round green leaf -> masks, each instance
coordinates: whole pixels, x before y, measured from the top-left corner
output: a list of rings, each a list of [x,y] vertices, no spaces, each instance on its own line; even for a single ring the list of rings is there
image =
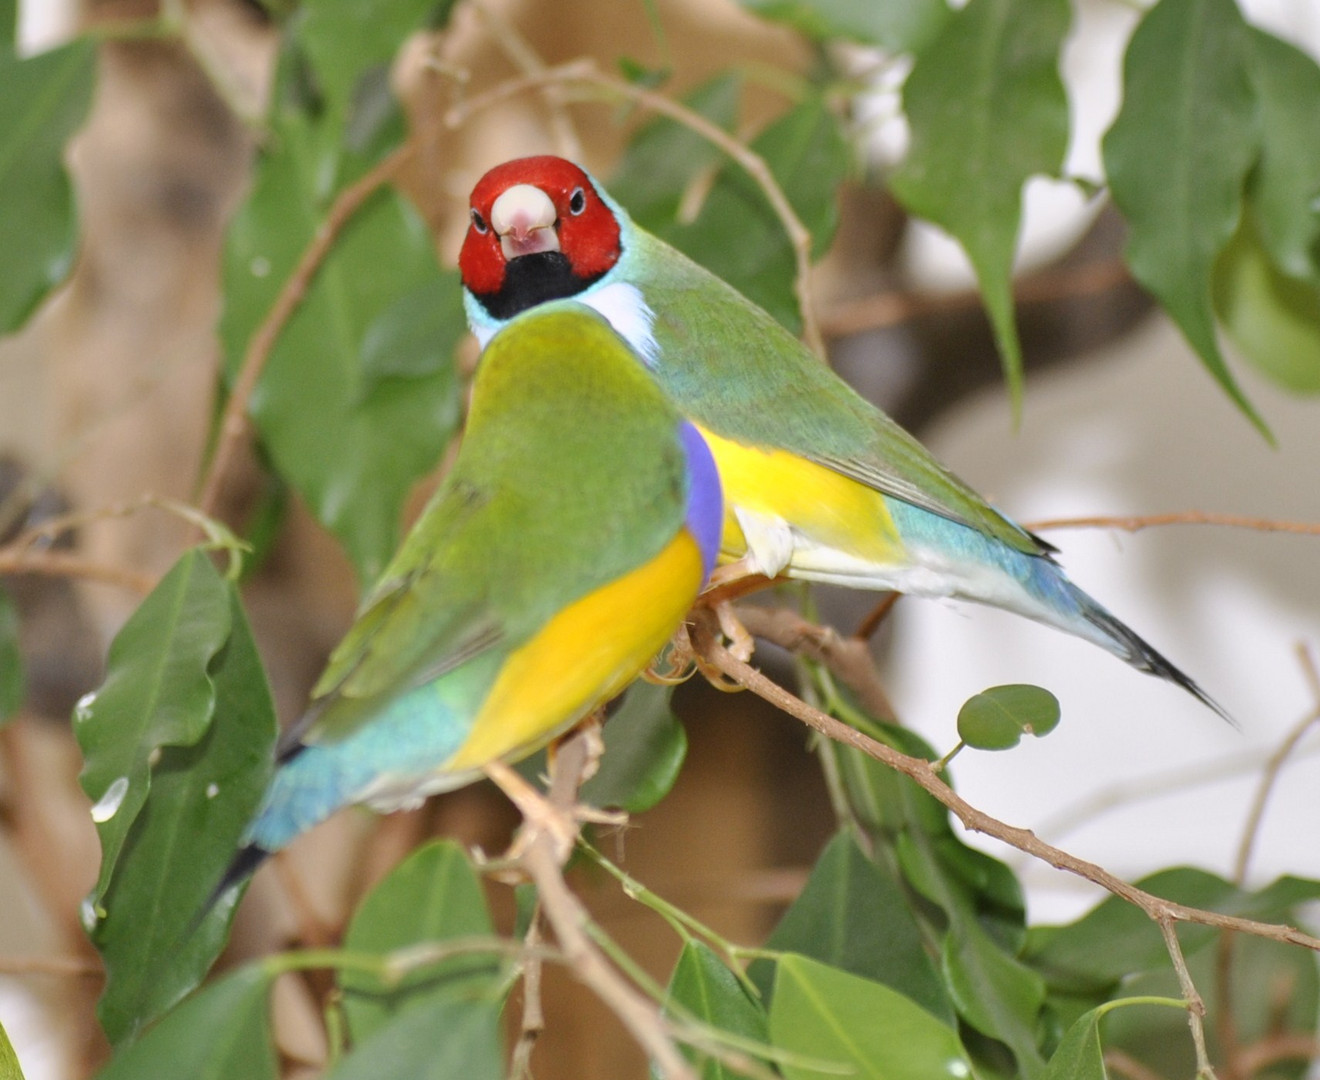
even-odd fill
[[[957,726],[960,737],[968,746],[985,750],[1003,750],[1016,746],[1023,734],[1042,737],[1054,729],[1060,718],[1060,708],[1057,698],[1047,690],[1030,684],[1010,684],[991,688],[970,698],[959,711]]]

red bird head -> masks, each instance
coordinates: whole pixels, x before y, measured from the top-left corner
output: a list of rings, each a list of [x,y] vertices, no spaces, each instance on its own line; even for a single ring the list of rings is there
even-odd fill
[[[620,224],[584,170],[564,159],[548,155],[511,160],[488,171],[476,184],[470,198],[470,223],[458,260],[464,284],[496,318],[505,318],[545,300],[575,295],[609,271],[621,257]]]

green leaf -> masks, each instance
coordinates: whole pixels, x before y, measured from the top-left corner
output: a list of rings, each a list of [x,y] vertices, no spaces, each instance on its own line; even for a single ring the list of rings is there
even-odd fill
[[[766,943],[767,949],[798,953],[893,988],[945,1022],[953,1023],[954,1014],[905,894],[894,876],[866,857],[849,834],[840,831],[826,847],[796,902],[789,908]],[[748,971],[765,995],[771,990],[772,966],[769,960],[756,960]]]
[[[1054,729],[1060,718],[1060,706],[1054,695],[1047,690],[1030,684],[1012,684],[993,687],[974,696],[964,703],[958,714],[957,727],[960,738],[969,746],[985,750],[1001,750],[1015,747],[1023,734],[1043,737]]]
[[[230,598],[226,585],[202,550],[195,548],[184,555],[131,616],[110,646],[105,679],[100,688],[79,701],[75,715],[75,733],[85,760],[79,783],[93,803],[91,814],[101,842],[102,862],[97,884],[88,902],[100,908],[127,837],[147,799],[152,781],[152,759],[165,748],[194,746],[210,727],[217,693],[209,667],[230,637]]]
[[[1314,59],[1294,46],[1255,28],[1249,30],[1251,76],[1260,112],[1261,155],[1247,192],[1257,215],[1262,241],[1279,270],[1290,277],[1320,284],[1320,141],[1314,137],[1316,109],[1320,99],[1320,68]]]
[[[945,0],[740,0],[742,6],[764,18],[781,22],[820,42],[841,38],[878,45],[892,52],[918,52],[936,36],[949,16],[950,11]]]
[[[16,609],[7,592],[0,587],[0,726],[12,717],[22,705],[26,693],[24,672],[19,642],[19,622]]]
[[[1214,309],[1231,339],[1253,366],[1287,390],[1299,394],[1320,393],[1320,283],[1296,279],[1279,272],[1264,247],[1253,215],[1248,214],[1215,266],[1213,282]]]
[[[304,16],[297,28],[298,37],[312,59],[318,83],[334,112],[346,113],[364,75],[389,63],[409,34],[423,26],[432,10],[443,6],[445,19],[454,0],[438,5],[435,0],[318,0],[304,6]]]
[[[767,1018],[762,1004],[749,995],[745,987],[711,949],[700,941],[688,940],[676,963],[668,989],[667,1001],[681,1006],[695,1018],[721,1031],[758,1043],[765,1043],[767,1036]],[[732,1080],[738,1075],[717,1060],[707,1059],[701,1063],[701,1080]]]
[[[1071,1025],[1050,1059],[1045,1080],[1107,1080],[1108,1074],[1103,1061],[1103,1051],[1099,1031],[1099,1021],[1105,1013],[1099,1009],[1091,1009]]]
[[[403,1010],[377,1029],[327,1075],[326,1080],[379,1080],[383,1075],[395,1080],[505,1080],[504,1062],[500,1039],[500,1008],[492,1001],[431,997],[415,1007]]]
[[[236,970],[186,1001],[138,1041],[122,1049],[97,1076],[97,1080],[176,1080],[182,1076],[194,1080],[277,1080],[278,1072],[269,1019],[268,992],[269,977],[258,963]]]
[[[64,164],[64,150],[70,137],[82,124],[88,110],[94,79],[95,47],[89,40],[80,40],[58,49],[25,59],[0,49],[0,174],[0,282],[0,335],[20,327],[50,289],[64,280],[72,264],[78,234],[72,189]]]
[[[362,341],[361,375],[362,387],[357,400],[364,401],[385,380],[393,378],[425,378],[437,375],[455,379],[453,351],[468,331],[461,298],[461,282],[457,271],[447,271],[399,298],[366,326]]]
[[[99,908],[88,898],[83,919],[106,967],[107,983],[97,1011],[108,1037],[117,1044],[135,1036],[142,1026],[165,1011],[201,981],[222,946],[237,895],[222,899],[198,923],[198,916],[214,890],[264,792],[270,773],[276,721],[264,673],[234,587],[227,584],[229,637],[206,669],[213,687],[215,718],[198,742],[188,746],[165,746],[151,768],[151,790],[128,834]]]
[[[910,150],[891,180],[892,191],[908,210],[935,223],[959,241],[973,265],[996,336],[1016,414],[1021,409],[1022,359],[1013,310],[1011,276],[1021,214],[1022,187],[1032,175],[1057,175],[1062,168],[1068,140],[1068,105],[1058,66],[1060,49],[1070,24],[1068,0],[973,0],[950,18],[941,34],[919,57],[904,87],[903,103],[911,131]]]
[[[612,714],[603,729],[605,749],[598,772],[582,786],[581,797],[586,804],[599,807],[618,807],[630,813],[640,813],[655,805],[669,792],[677,778],[687,750],[686,731],[670,710],[671,687],[659,686],[638,680],[628,689],[618,710]]]
[[[769,1015],[769,1030],[774,1045],[795,1054],[846,1067],[847,1074],[867,1080],[937,1080],[940,1076],[961,1080],[972,1075],[971,1066],[953,1029],[903,996],[882,985],[796,955],[786,956],[779,961],[773,1000]],[[793,1061],[780,1065],[786,1080],[819,1080],[825,1073]]]
[[[381,955],[420,943],[494,934],[481,885],[462,849],[453,841],[434,841],[416,850],[375,887],[355,912],[345,938],[344,947],[353,952]],[[355,1043],[371,1038],[401,1011],[440,996],[449,999],[490,988],[499,970],[499,964],[489,956],[471,954],[456,956],[411,973],[396,985],[387,986],[365,972],[344,970],[340,978],[345,1011]]]
[[[1211,279],[1215,262],[1238,226],[1245,177],[1259,154],[1260,131],[1249,67],[1251,38],[1234,0],[1161,0],[1144,15],[1129,43],[1124,65],[1124,99],[1119,115],[1102,141],[1103,157],[1113,199],[1128,221],[1127,262],[1135,278],[1159,300],[1222,387],[1267,438],[1268,428],[1241,391],[1223,359],[1216,340],[1211,295]]]
[[[401,355],[417,335],[397,321],[402,297],[431,294],[441,310],[452,310],[457,301],[456,276],[438,270],[427,226],[392,190],[380,190],[361,208],[341,233],[275,345],[252,401],[252,414],[278,471],[298,489],[321,521],[341,539],[363,582],[373,581],[398,543],[400,507],[415,480],[435,466],[459,419],[457,378],[447,366],[424,375],[436,358],[433,346],[421,360]],[[327,166],[318,128],[296,115],[280,122],[272,150],[260,163],[253,191],[231,226],[226,255],[226,307],[220,324],[231,372],[323,218],[321,187]],[[368,332],[393,340],[366,349]],[[411,377],[383,377],[407,371]]]
[[[1046,997],[1045,982],[1038,974],[1006,952],[973,921],[960,920],[944,938],[941,958],[945,981],[960,1016],[979,1031],[1008,1045],[1018,1059],[1019,1071],[1022,1076],[1040,1075],[1041,1061],[1035,1047],[1035,1022]]]
[[[22,1070],[16,1053],[2,1025],[0,1025],[0,1080],[24,1080]]]

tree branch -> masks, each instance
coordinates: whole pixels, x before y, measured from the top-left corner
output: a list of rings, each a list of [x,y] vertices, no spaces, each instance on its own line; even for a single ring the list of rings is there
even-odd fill
[[[1099,516],[1049,519],[1024,524],[1029,530],[1038,532],[1070,528],[1110,528],[1133,532],[1151,527],[1171,525],[1212,525],[1242,528],[1267,532],[1284,532],[1305,535],[1320,535],[1320,523],[1306,523],[1238,515],[1189,510],[1152,515],[1122,516]]]
[[[699,620],[693,629],[693,643],[705,660],[727,676],[828,738],[854,748],[910,778],[958,817],[969,830],[991,836],[1059,869],[1080,876],[1141,909],[1154,921],[1162,917],[1228,930],[1236,930],[1271,940],[1320,951],[1320,939],[1288,925],[1266,923],[1195,908],[1161,898],[1129,883],[1097,865],[1077,857],[1039,839],[1029,830],[1009,825],[970,805],[943,781],[930,762],[901,753],[805,703],[749,665],[737,660],[716,640],[709,625]]]
[[[249,340],[242,364],[221,417],[217,446],[201,483],[198,503],[204,515],[215,517],[221,496],[223,484],[248,436],[248,407],[252,394],[281,332],[302,301],[318,270],[344,226],[375,192],[393,179],[415,152],[414,143],[408,140],[359,179],[340,193],[275,300],[265,319]]]

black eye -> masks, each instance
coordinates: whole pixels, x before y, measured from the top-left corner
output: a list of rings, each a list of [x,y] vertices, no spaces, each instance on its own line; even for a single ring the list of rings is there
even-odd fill
[[[569,205],[570,212],[574,215],[580,215],[586,209],[586,200],[583,188],[579,187],[574,189],[570,196]]]
[[[470,212],[473,226],[478,233],[485,234],[488,232],[488,225],[480,213],[473,207]]]

